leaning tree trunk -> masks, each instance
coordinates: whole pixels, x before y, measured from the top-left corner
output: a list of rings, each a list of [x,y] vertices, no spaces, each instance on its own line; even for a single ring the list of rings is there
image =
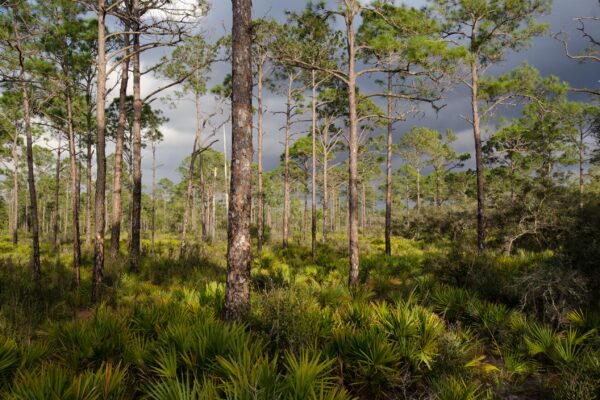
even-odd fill
[[[584,204],[583,202],[584,198],[584,162],[585,152],[584,133],[582,129],[580,132],[580,138],[578,148],[579,146],[579,152],[578,156],[579,156],[578,162],[579,170],[579,208],[582,209]]]
[[[386,165],[386,197],[385,220],[385,254],[389,256],[391,255],[391,241],[392,219],[392,168],[393,146],[393,123],[391,119],[393,108],[393,100],[391,96],[392,92],[392,81],[393,75],[390,71],[387,78],[388,91],[387,106],[387,115],[388,119],[387,130]]]
[[[80,188],[79,183],[79,176],[77,164],[77,153],[75,139],[75,135],[73,123],[74,119],[73,114],[71,94],[69,88],[67,88],[66,98],[67,116],[67,122],[69,141],[71,188],[72,225],[73,257],[74,283],[78,289],[80,285],[80,271],[81,249],[80,242],[79,219]]]
[[[116,131],[116,135],[112,197],[111,236],[111,240],[110,255],[113,260],[117,257],[120,249],[120,238],[122,218],[122,182],[123,154],[125,130],[127,115],[127,107],[126,103],[127,97],[127,90],[129,74],[129,51],[126,50],[122,63],[121,70],[121,78],[119,96],[119,110],[118,123]],[[124,48],[129,48],[129,34],[124,34]]]
[[[263,177],[263,64],[258,62],[258,82],[257,86],[258,94],[257,98],[258,108],[258,169],[258,194],[257,219],[257,247],[259,254],[262,250],[264,239],[264,210]]]
[[[142,110],[141,87],[140,52],[140,33],[133,34],[133,111],[132,134],[132,175],[133,179],[132,202],[131,238],[130,253],[130,270],[135,273],[139,272],[140,266],[140,246],[141,214],[142,177],[141,166],[141,116]],[[139,17],[139,0],[133,0],[133,12],[135,16]],[[139,19],[134,25],[135,31],[139,33]]]
[[[353,15],[346,16],[347,38],[348,66],[348,81],[347,85],[348,93],[349,123],[349,157],[348,220],[350,265],[349,272],[349,286],[354,287],[358,285],[359,281],[359,245],[358,222],[358,126],[356,94],[356,84],[355,61],[356,54],[355,43],[355,36],[353,20]]]
[[[251,51],[252,39],[251,0],[232,0],[233,10],[232,47],[232,152],[230,198],[228,217],[228,244],[227,257],[228,261],[225,306],[225,319],[242,321],[250,310],[250,276],[251,254],[250,219],[251,210],[252,146],[252,60]]]
[[[97,128],[96,161],[97,165],[95,201],[95,235],[94,266],[92,278],[92,286],[91,299],[94,304],[99,300],[100,294],[100,290],[99,286],[103,278],[104,254],[105,206],[106,170],[105,141],[105,109],[106,87],[106,65],[105,42],[105,0],[98,0],[98,10],[97,14],[98,20],[98,36],[97,45],[98,49],[97,72],[97,101],[96,120]]]
[[[478,77],[477,60],[471,61],[471,76],[472,80],[471,87],[471,104],[473,117],[472,121],[475,145],[476,165],[477,193],[477,245],[480,253],[484,252],[485,232],[485,207],[483,154],[480,127],[480,119],[478,103]]]
[[[316,194],[316,117],[317,119],[316,110],[316,71],[312,70],[311,78],[312,94],[312,159],[311,194],[311,252],[312,262],[314,263],[316,259],[316,243],[317,221]]]

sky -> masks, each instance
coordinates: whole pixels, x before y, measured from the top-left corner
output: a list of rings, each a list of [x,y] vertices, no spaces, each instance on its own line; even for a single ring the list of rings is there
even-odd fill
[[[568,35],[573,53],[582,50],[586,45],[585,40],[579,35],[573,18],[579,16],[600,15],[600,6],[598,0],[555,0],[551,15],[543,17],[542,21],[550,23],[551,29],[546,36],[534,39],[531,47],[519,53],[509,53],[502,63],[489,72],[497,74],[511,70],[526,62],[536,67],[542,76],[554,75],[576,87],[599,88],[600,68],[592,63],[579,63],[566,57],[561,44],[552,36],[562,30]],[[153,106],[162,109],[169,121],[162,128],[165,137],[157,151],[157,179],[165,177],[177,182],[182,178],[176,170],[183,159],[189,155],[193,143],[196,124],[194,103],[190,100],[182,99],[174,105],[156,100]],[[470,108],[469,94],[463,88],[457,87],[448,93],[443,101],[446,106],[438,113],[434,113],[429,106],[422,106],[423,112],[395,125],[394,140],[398,141],[402,134],[414,126],[425,126],[442,131],[451,128],[458,137],[454,147],[460,153],[472,153],[473,144],[472,131],[467,123],[460,115],[468,115]],[[285,110],[285,98],[277,93],[265,92],[264,166],[267,171],[278,166],[283,147],[283,115],[274,113]],[[212,0],[210,10],[202,22],[202,31],[210,38],[214,40],[226,33],[231,28],[231,2],[227,0]],[[284,10],[301,10],[307,3],[303,0],[253,0],[253,18],[264,17],[285,21]],[[209,82],[209,88],[220,82],[230,71],[230,64],[218,62],[213,68]],[[149,188],[151,175],[151,153],[145,149],[142,164],[144,185]],[[142,81],[142,94],[150,92],[165,81],[147,74]],[[208,95],[203,97],[201,106],[205,113],[213,112],[215,105],[214,97]],[[142,55],[142,65],[149,66],[157,62],[161,55],[157,52]],[[425,0],[408,0],[397,2],[417,7],[425,5]],[[214,138],[219,139],[212,147],[223,152],[223,131]],[[375,83],[362,82],[361,91],[366,93],[375,88]],[[308,127],[297,124],[294,129],[296,134],[305,134]],[[231,145],[230,127],[226,124],[227,150]],[[516,110],[505,110],[506,115],[515,115]],[[489,127],[483,135],[489,135],[492,127]],[[395,160],[394,165],[398,166],[401,160]],[[255,156],[256,152],[256,137],[255,133]],[[334,6],[335,1],[329,1]],[[384,132],[374,132],[378,135]]]

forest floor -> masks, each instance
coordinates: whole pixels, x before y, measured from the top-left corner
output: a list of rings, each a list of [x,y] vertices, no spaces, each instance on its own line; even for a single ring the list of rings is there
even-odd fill
[[[381,238],[363,237],[361,243],[361,290],[351,291],[346,286],[348,271],[344,237],[333,237],[318,246],[316,262],[311,262],[309,248],[269,246],[252,263],[252,310],[245,325],[222,322],[225,284],[225,243],[195,245],[184,260],[177,259],[178,241],[162,237],[157,243],[156,258],[149,257],[149,242],[143,242],[145,254],[140,274],[128,273],[126,258],[107,262],[100,306],[89,304],[92,253],[84,250],[81,288],[73,288],[69,243],[57,251],[43,244],[43,286],[37,290],[30,277],[27,242],[13,248],[7,236],[0,239],[0,392],[8,399],[209,399],[214,398],[245,399],[594,399],[600,395],[600,315],[577,306],[577,279],[555,272],[553,252],[477,255],[445,241],[433,244],[394,237],[392,257],[384,256]]]

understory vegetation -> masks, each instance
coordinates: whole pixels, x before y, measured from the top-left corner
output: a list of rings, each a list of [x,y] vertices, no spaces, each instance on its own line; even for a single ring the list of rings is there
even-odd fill
[[[129,274],[122,259],[108,264],[102,289],[104,302],[96,307],[89,303],[91,255],[84,251],[81,287],[76,291],[72,286],[67,252],[42,251],[46,283],[37,289],[26,266],[28,247],[25,242],[14,250],[7,237],[3,237],[0,300],[0,387],[4,397],[14,399],[211,399],[476,399],[515,398],[594,399],[598,395],[600,378],[600,314],[589,282],[564,268],[564,259],[551,252],[519,252],[510,256],[491,252],[482,257],[440,241],[435,243],[393,237],[393,256],[382,256],[383,240],[364,237],[360,289],[350,291],[347,285],[347,254],[339,237],[340,248],[320,244],[316,261],[312,264],[310,247],[267,247],[252,263],[252,309],[246,323],[222,322],[225,288],[225,244],[191,246],[186,259],[176,260],[172,255],[178,251],[178,241],[164,237],[156,243],[156,256],[144,255],[140,274]]]

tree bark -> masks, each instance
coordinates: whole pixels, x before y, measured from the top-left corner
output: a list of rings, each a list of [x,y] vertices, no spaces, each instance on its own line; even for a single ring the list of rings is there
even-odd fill
[[[329,223],[328,224],[329,216],[328,203],[329,199],[328,194],[328,158],[330,149],[327,148],[327,144],[329,140],[329,127],[324,125],[323,130],[323,188],[322,209],[323,213],[322,230],[322,242],[326,244],[327,238],[327,234]]]
[[[257,70],[258,79],[257,88],[258,92],[257,96],[258,118],[258,165],[258,188],[257,223],[257,247],[259,254],[262,250],[264,238],[264,209],[263,186],[263,66],[262,62],[258,62],[258,72]]]
[[[25,75],[25,59],[18,30],[16,27],[16,20],[13,20],[15,28],[15,33],[17,37],[17,48],[19,55],[19,63],[20,73],[19,78],[22,94],[23,110],[23,114],[26,136],[26,152],[28,171],[28,184],[30,203],[30,211],[32,238],[32,250],[31,261],[34,279],[38,287],[41,282],[41,266],[39,244],[39,228],[37,199],[34,170],[33,151],[33,143],[31,121],[31,115],[29,97]]]
[[[250,222],[252,163],[252,59],[251,51],[252,37],[251,0],[232,0],[233,11],[232,46],[232,150],[230,200],[228,215],[228,244],[227,257],[228,261],[225,306],[225,319],[242,321],[248,313],[250,308],[250,283],[251,249]]]
[[[91,299],[94,304],[100,299],[99,287],[103,278],[104,254],[105,206],[106,170],[105,141],[105,108],[106,86],[106,65],[105,42],[105,0],[98,0],[98,9],[97,13],[98,25],[98,37],[97,44],[98,48],[97,73],[97,86],[96,115],[97,133],[96,166],[97,170],[95,200],[95,229],[94,266],[92,278],[92,286]]]
[[[184,210],[180,242],[180,258],[185,257],[186,245],[187,245],[186,241],[188,220],[191,206],[193,191],[193,173],[196,162],[196,160],[199,150],[201,131],[200,100],[200,96],[197,92],[195,97],[196,119],[196,130],[192,152],[190,158],[190,163],[188,169],[186,195],[184,205]]]
[[[472,80],[471,87],[471,104],[473,117],[472,121],[475,145],[476,165],[477,193],[477,246],[480,253],[484,252],[485,232],[485,205],[484,182],[484,174],[483,155],[480,126],[480,119],[478,101],[478,77],[477,60],[471,61],[471,76]]]
[[[358,192],[357,188],[358,180],[358,125],[356,95],[356,83],[355,60],[356,56],[354,24],[355,10],[349,8],[346,12],[347,44],[348,66],[348,82],[347,86],[348,92],[349,122],[349,151],[348,214],[349,250],[350,257],[349,280],[349,286],[354,287],[359,284],[359,245],[358,222]],[[354,7],[354,2],[349,6]]]
[[[151,253],[153,260],[155,257],[155,242],[156,220],[156,141],[152,141],[152,180],[151,219]]]
[[[127,107],[126,103],[127,97],[127,90],[129,75],[129,51],[126,50],[121,65],[121,76],[119,96],[119,113],[116,134],[112,196],[111,236],[110,256],[113,260],[118,256],[120,248],[120,238],[122,218],[122,180],[123,158],[123,152],[125,136],[125,129],[127,117]],[[129,34],[124,34],[124,48],[129,47]],[[128,30],[128,24],[126,24],[124,29]]]
[[[290,74],[288,82],[286,109],[286,122],[285,129],[284,152],[284,194],[283,215],[282,244],[283,248],[287,248],[289,243],[289,230],[290,208],[290,168],[289,164],[290,160],[290,145],[291,127],[292,105],[292,97],[293,79]]]
[[[92,128],[92,112],[91,89],[86,90],[86,103],[87,107],[86,120],[87,127],[86,154],[86,220],[85,224],[86,228],[86,240],[85,244],[88,249],[92,244],[92,199],[92,143],[93,139]]]
[[[80,242],[79,219],[80,188],[79,183],[79,175],[77,163],[77,153],[75,139],[72,102],[70,88],[67,88],[65,96],[67,111],[67,122],[69,145],[70,164],[71,186],[72,227],[74,284],[78,289],[80,285],[80,272],[81,250]]]
[[[311,76],[312,98],[312,158],[311,171],[312,169],[311,178],[311,254],[312,262],[314,263],[316,259],[316,243],[317,221],[316,194],[316,121],[317,117],[316,110],[316,90],[317,86],[316,79],[316,71],[312,70]]]
[[[60,197],[59,199],[60,191],[60,178],[61,164],[62,142],[62,134],[59,134],[58,141],[57,153],[57,157],[55,171],[54,203],[53,218],[53,247],[57,249],[58,243],[59,226],[60,218]]]
[[[139,17],[140,19],[139,0],[133,0],[133,13],[135,20],[133,27],[136,33],[133,36],[133,55],[132,59],[133,81],[133,111],[132,134],[132,174],[133,180],[132,203],[131,239],[130,260],[130,268],[131,272],[135,273],[139,272],[140,266],[140,246],[141,214],[142,181],[141,162],[141,116],[142,110],[141,87],[140,52],[140,36],[139,32],[140,26]]]
[[[12,152],[13,172],[13,199],[12,205],[13,209],[12,220],[12,242],[14,246],[18,246],[19,205],[19,178],[18,174],[19,170],[19,164],[18,145],[19,131],[18,124],[15,124],[15,134],[11,151]]]
[[[393,108],[393,100],[391,96],[392,92],[392,85],[393,73],[389,71],[387,78],[387,89],[388,93],[387,104],[387,115],[388,117],[387,132],[386,163],[386,197],[385,220],[385,254],[389,256],[391,255],[391,241],[392,219],[392,179],[393,135],[393,123],[391,119]]]

